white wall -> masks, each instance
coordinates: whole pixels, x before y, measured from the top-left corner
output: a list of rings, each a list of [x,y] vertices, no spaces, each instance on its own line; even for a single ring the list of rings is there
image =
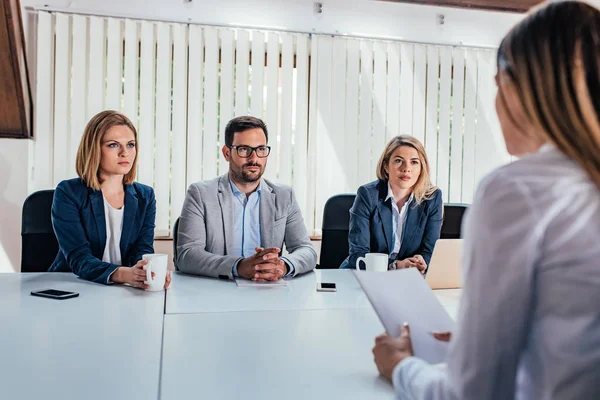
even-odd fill
[[[20,254],[21,250],[20,225],[22,204],[28,193],[29,140],[7,139],[0,139],[0,272],[11,272],[20,270]]]
[[[50,8],[73,12],[111,15],[145,19],[181,21],[212,25],[255,27],[296,31],[374,37],[384,37],[416,42],[496,47],[502,37],[521,17],[517,14],[497,13],[363,0],[323,0],[323,14],[315,13],[313,0],[194,0],[188,5],[182,0],[20,0],[23,8],[31,83],[35,90],[35,14],[30,10],[46,6]],[[20,140],[0,139],[0,272],[20,270],[20,221],[22,204],[29,192],[36,189],[34,171],[30,171],[34,160],[30,140]],[[444,25],[437,25],[437,14],[445,14]],[[39,136],[45,132],[34,132]]]
[[[507,31],[522,17],[518,14],[467,10],[366,0],[323,0],[322,14],[315,13],[314,0],[193,0],[189,5],[180,0],[21,0],[21,6],[58,8],[66,11],[185,22],[215,25],[257,27],[268,29],[279,29],[306,32],[388,37],[410,41],[495,47]],[[442,13],[446,18],[442,27],[436,24],[436,15]]]

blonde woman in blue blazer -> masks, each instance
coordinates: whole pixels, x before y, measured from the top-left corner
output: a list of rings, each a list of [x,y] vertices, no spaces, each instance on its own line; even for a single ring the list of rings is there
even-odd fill
[[[421,273],[426,274],[436,241],[439,239],[443,216],[443,206],[441,190],[432,184],[430,180],[428,160],[423,146],[416,138],[409,136],[396,136],[389,142],[379,160],[377,168],[377,180],[359,187],[356,198],[350,211],[349,256],[339,268],[355,268],[357,259],[368,253],[384,253],[389,255],[389,269],[418,268]]]
[[[59,243],[59,252],[49,271],[72,272],[84,279],[104,284],[123,283],[146,289],[143,255],[155,253],[153,248],[156,206],[154,192],[151,187],[135,182],[138,146],[136,129],[126,116],[116,111],[103,111],[92,118],[85,128],[76,157],[76,170],[79,177],[60,182],[55,191],[51,214],[53,227]],[[165,289],[171,280],[168,274]]]

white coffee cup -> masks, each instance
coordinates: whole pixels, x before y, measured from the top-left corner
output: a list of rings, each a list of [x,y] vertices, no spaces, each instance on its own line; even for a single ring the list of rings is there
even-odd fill
[[[388,270],[388,255],[381,253],[368,253],[363,257],[359,257],[356,262],[356,269],[358,270],[360,269],[359,265],[361,260],[365,263],[367,271],[371,271],[380,272]]]
[[[144,283],[149,286],[148,291],[156,291],[163,290],[166,280],[168,254],[146,254],[141,259],[149,261],[143,268],[146,272],[146,280]],[[153,280],[152,278],[152,271],[155,275]]]

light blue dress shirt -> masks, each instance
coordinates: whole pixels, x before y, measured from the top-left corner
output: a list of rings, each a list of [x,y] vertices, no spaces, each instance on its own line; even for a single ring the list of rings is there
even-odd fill
[[[230,180],[230,184],[233,196],[233,211],[234,231],[233,250],[232,255],[238,255],[245,258],[254,255],[256,247],[263,247],[261,242],[260,207],[260,202],[262,187],[262,179],[257,189],[248,196],[247,196],[237,188],[235,184]],[[281,259],[289,266],[289,271],[286,277],[293,275],[294,268],[291,262],[282,256]],[[239,260],[233,266],[232,272],[235,277],[239,276],[237,272],[237,267]]]

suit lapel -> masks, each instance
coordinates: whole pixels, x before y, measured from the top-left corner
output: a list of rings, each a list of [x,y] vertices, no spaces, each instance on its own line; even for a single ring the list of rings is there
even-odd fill
[[[379,215],[381,222],[382,220],[384,236],[386,241],[389,252],[393,250],[394,245],[393,230],[393,217],[392,212],[387,202],[380,200],[377,208]]]
[[[380,180],[378,184],[378,190],[379,188],[377,211],[382,222],[384,235],[387,244],[388,250],[391,253],[394,247],[393,226],[393,217],[391,207],[391,200],[387,201],[385,200],[387,196],[388,190],[388,186],[387,181]]]
[[[273,232],[271,228],[275,218],[275,204],[276,196],[273,192],[271,187],[263,180],[260,182],[262,186],[260,196],[259,218],[260,224],[260,228],[261,246],[265,248],[274,246],[273,237]]]
[[[218,198],[220,207],[224,230],[226,254],[233,254],[233,228],[232,213],[233,215],[232,200],[233,196],[230,185],[228,175],[226,174],[219,178],[218,189]]]
[[[419,225],[423,212],[423,206],[416,206],[410,203],[407,207],[407,211],[406,219],[403,225],[402,240],[398,258],[401,259],[405,258],[405,254],[408,243],[410,244]],[[415,202],[414,198],[412,201]]]
[[[125,260],[126,252],[131,243],[130,239],[138,209],[138,199],[133,185],[125,185],[125,193],[124,210],[122,228],[120,243],[120,248],[122,260]]]
[[[92,190],[90,197],[90,201],[95,222],[97,230],[97,238],[98,240],[94,242],[99,244],[99,248],[95,249],[97,251],[91,251],[96,254],[100,254],[100,258],[102,258],[102,254],[106,245],[106,224],[104,208],[103,196],[101,190]]]

